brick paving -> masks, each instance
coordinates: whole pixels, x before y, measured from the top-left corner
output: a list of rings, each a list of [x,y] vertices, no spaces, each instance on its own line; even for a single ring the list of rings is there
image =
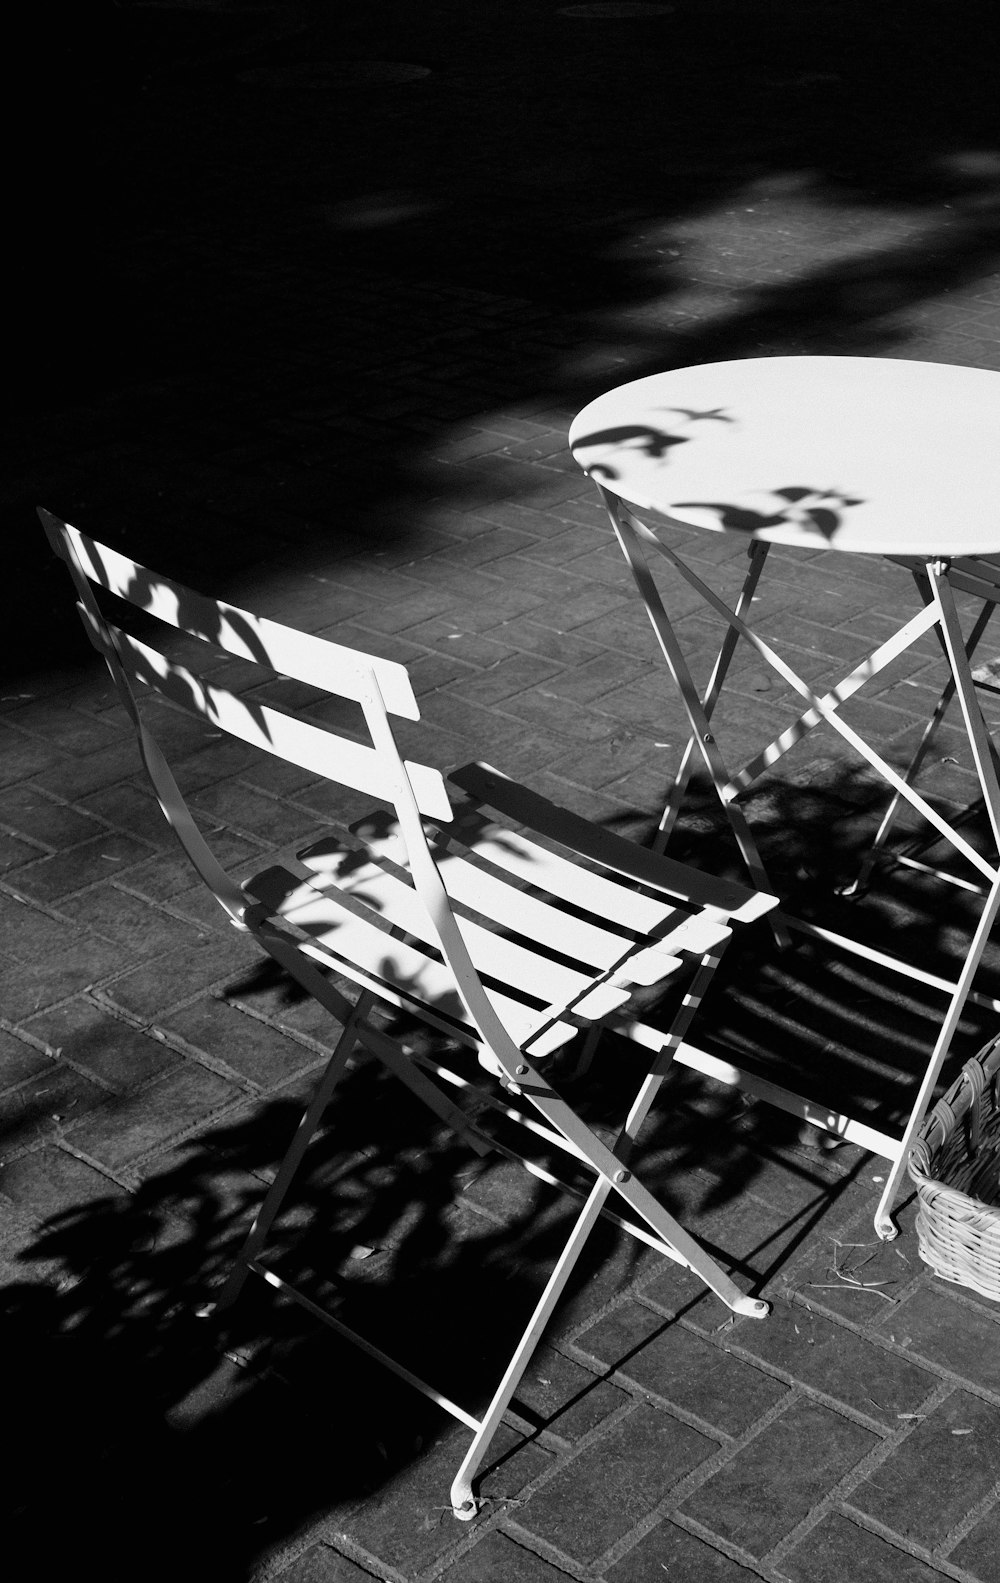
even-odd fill
[[[477,1522],[459,1525],[444,1507],[465,1434],[260,1294],[249,1294],[224,1356],[192,1316],[248,1222],[334,1032],[215,915],[176,852],[144,785],[129,731],[32,518],[39,502],[194,584],[410,666],[425,719],[403,746],[443,768],[485,756],[567,805],[645,836],[685,734],[619,557],[564,441],[574,411],[611,383],[685,362],[798,351],[862,353],[1000,367],[999,173],[988,5],[907,7],[682,0],[649,8],[435,0],[419,8],[134,1],[54,30],[43,5],[25,26],[23,109],[35,127],[41,171],[18,190],[20,293],[36,327],[7,380],[15,395],[2,504],[12,579],[0,721],[0,1255],[7,1349],[5,1509],[36,1569],[118,1576],[557,1583],[1000,1579],[1000,1397],[996,1305],[924,1271],[906,1203],[897,1242],[877,1244],[870,1223],[883,1163],[851,1147],[823,1152],[779,1118],[680,1072],[648,1146],[667,1201],[773,1309],[769,1322],[735,1321],[689,1274],[607,1234],[587,1256],[499,1438]],[[307,1177],[292,1228],[305,1261],[321,1259],[332,1198],[360,1248],[373,1323],[405,1313],[412,1345],[442,1355],[473,1400],[513,1313],[528,1302],[565,1211],[502,1164],[484,1169],[362,1070]],[[934,1002],[811,959],[764,954],[737,961],[708,1027],[768,1062],[819,1060],[831,1086],[875,1110],[917,1060]],[[351,799],[161,709],[161,736],[223,858],[238,875],[353,811]],[[903,573],[826,554],[774,554],[757,619],[821,683],[886,630],[907,590]],[[849,874],[874,818],[870,783],[818,732],[750,804],[765,847],[789,886]],[[860,913],[880,944],[891,931],[933,968],[956,960],[968,918],[891,873]],[[903,756],[933,696],[935,653],[925,645],[859,699],[850,718]],[[759,666],[742,665],[717,726],[734,758],[788,705]],[[732,861],[711,808],[695,799],[679,848],[708,868]],[[963,803],[972,775],[946,734],[927,782],[948,805]],[[727,587],[740,577],[730,545],[691,532],[677,542]],[[703,674],[713,656],[711,624],[683,602],[676,610]],[[971,1011],[959,1036],[964,1057],[992,1028]],[[310,710],[312,698],[272,683],[267,696]],[[255,685],[237,663],[219,665],[229,686]]]

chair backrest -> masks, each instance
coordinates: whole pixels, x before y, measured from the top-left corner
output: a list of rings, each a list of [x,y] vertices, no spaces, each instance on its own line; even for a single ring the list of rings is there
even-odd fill
[[[78,594],[78,609],[91,641],[106,660],[115,686],[136,730],[140,752],[162,810],[193,865],[236,926],[241,927],[251,900],[223,869],[203,837],[162,752],[138,707],[137,684],[251,745],[389,804],[395,809],[413,881],[466,1006],[484,1042],[512,1070],[520,1055],[488,998],[458,926],[422,823],[422,816],[444,825],[452,821],[451,803],[440,771],[402,758],[388,716],[419,720],[419,709],[404,666],[336,644],[201,595],[99,542],[41,508],[37,511],[53,549],[68,566]],[[209,664],[221,651],[361,705],[371,745],[226,688],[169,654],[172,629],[204,644]],[[156,632],[141,639],[125,630],[102,609],[94,590],[100,588],[157,621]]]
[[[446,823],[452,816],[447,790],[437,769],[402,761],[388,719],[389,714],[417,721],[420,713],[404,666],[350,649],[203,596],[100,543],[40,508],[38,513],[54,550],[67,564],[78,592],[78,609],[89,637],[106,661],[122,701],[136,728],[143,757],[163,811],[198,869],[229,911],[246,903],[213,861],[204,869],[205,846],[155,739],[139,712],[136,688],[146,689],[249,744],[324,777],[394,805],[402,823],[409,809]],[[371,739],[370,745],[212,682],[210,670],[219,650],[356,703],[362,707]],[[115,622],[99,604],[93,588],[101,588],[158,621],[157,630],[140,639]],[[170,656],[170,628],[204,644],[208,676]]]

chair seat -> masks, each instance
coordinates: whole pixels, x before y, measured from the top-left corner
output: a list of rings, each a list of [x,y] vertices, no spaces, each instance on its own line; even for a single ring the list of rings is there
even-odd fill
[[[732,931],[711,908],[693,909],[642,892],[614,876],[581,868],[521,833],[487,819],[471,804],[457,811],[453,827],[432,832],[431,849],[454,909],[455,919],[490,1000],[520,1047],[538,1058],[551,1054],[582,1030],[628,1006],[638,988],[651,989],[727,941]],[[244,887],[274,924],[290,928],[313,959],[461,1037],[478,1044],[478,1034],[438,948],[430,918],[409,876],[401,833],[392,817],[378,810],[353,827],[363,846],[347,832],[322,839],[249,880]],[[553,895],[547,885],[560,883],[567,895]]]

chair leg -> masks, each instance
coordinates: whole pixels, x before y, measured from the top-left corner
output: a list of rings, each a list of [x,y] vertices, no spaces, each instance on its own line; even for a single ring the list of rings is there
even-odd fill
[[[366,991],[358,1000],[314,1093],[227,1279],[210,1311],[216,1314],[224,1312],[237,1300],[245,1283],[247,1275],[262,1248],[316,1130],[344,1073],[351,1054],[359,1041],[358,1025],[367,1013],[375,998]]]
[[[590,1235],[612,1190],[621,1194],[669,1247],[681,1254],[687,1265],[737,1313],[762,1318],[770,1311],[767,1302],[743,1295],[704,1251],[656,1201],[647,1190],[632,1182],[628,1169],[620,1169],[613,1180],[599,1173],[457,1474],[451,1492],[454,1514],[463,1520],[472,1519],[478,1508],[471,1483]],[[705,988],[719,965],[719,958],[708,954],[702,960],[680,1010],[635,1097],[614,1144],[616,1154],[627,1158],[626,1149],[635,1141],[670,1067],[673,1053],[698,1007]],[[586,1140],[593,1137],[583,1123],[576,1122],[574,1142],[589,1155]],[[533,1084],[523,1092],[551,1122],[546,1105]],[[564,1125],[553,1123],[568,1136]],[[633,1200],[637,1194],[645,1208]]]
[[[611,1184],[601,1177],[595,1182],[497,1389],[484,1415],[451,1487],[451,1497],[454,1514],[462,1520],[471,1520],[476,1514],[479,1504],[473,1492],[472,1483],[504,1414],[569,1279],[611,1189]]]

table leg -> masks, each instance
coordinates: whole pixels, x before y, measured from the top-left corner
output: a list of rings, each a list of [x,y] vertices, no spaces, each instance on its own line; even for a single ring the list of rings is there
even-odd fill
[[[632,573],[669,671],[680,696],[689,722],[690,737],[705,764],[720,802],[725,810],[752,883],[757,888],[773,893],[773,888],[743,811],[726,799],[724,789],[730,781],[729,773],[710,727],[710,719],[732,652],[732,648],[717,661],[715,693],[703,701],[694,683],[685,657],[648,566],[631,515],[613,495],[598,486],[612,525]],[[762,558],[754,579],[760,575]]]
[[[656,851],[664,851],[681,809],[697,751],[697,738],[692,734],[686,744],[679,769],[670,790],[653,846]],[[710,719],[725,680],[739,637],[738,629],[729,626],[719,652],[702,702],[706,718]],[[749,610],[770,546],[764,541],[752,541],[748,549],[749,564],[734,613],[742,619]]]
[[[920,740],[903,778],[908,787],[914,786],[956,690],[955,674],[951,674],[925,727]],[[875,865],[884,848],[905,796],[897,789],[890,801],[871,846],[855,879],[844,891],[845,896],[860,894],[866,889]],[[985,601],[964,648],[967,660],[970,664],[995,608],[992,602]],[[924,566],[913,570],[913,577],[925,605],[932,605],[934,597]],[[899,861],[907,862],[905,855]]]

